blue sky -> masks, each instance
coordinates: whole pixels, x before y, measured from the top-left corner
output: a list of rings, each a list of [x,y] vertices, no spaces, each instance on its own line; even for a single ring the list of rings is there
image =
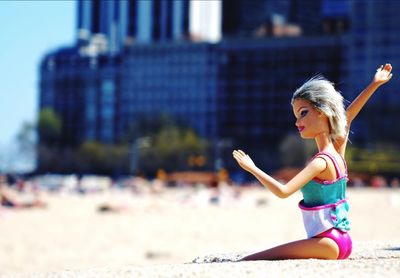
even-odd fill
[[[58,0],[48,1],[34,1],[2,0],[0,4],[0,97],[0,125],[1,129],[0,144],[0,152],[12,145],[15,137],[23,122],[36,122],[38,99],[38,84],[39,80],[38,69],[39,62],[45,53],[62,46],[73,45],[75,37],[76,16],[75,1]]]

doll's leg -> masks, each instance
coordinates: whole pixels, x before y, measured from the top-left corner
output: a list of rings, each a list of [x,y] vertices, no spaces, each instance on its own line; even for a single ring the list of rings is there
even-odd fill
[[[272,260],[295,259],[307,259],[311,258],[320,259],[337,259],[339,254],[339,250],[338,246],[335,241],[329,238],[309,238],[311,239],[306,239],[288,243],[263,251],[253,254],[247,256],[242,259],[242,261],[261,260]]]

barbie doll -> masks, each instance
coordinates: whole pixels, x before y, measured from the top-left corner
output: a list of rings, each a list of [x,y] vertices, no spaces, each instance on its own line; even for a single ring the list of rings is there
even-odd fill
[[[347,169],[345,158],[345,152],[351,123],[377,88],[390,80],[392,76],[390,63],[378,68],[372,81],[351,104],[345,111],[342,95],[334,87],[332,83],[320,76],[311,79],[297,89],[293,95],[291,103],[296,120],[295,124],[301,137],[305,139],[314,139],[318,148],[318,152],[308,163],[305,168],[286,184],[282,184],[258,168],[247,153],[241,150],[233,150],[233,156],[241,167],[253,175],[267,188],[278,197],[285,198],[297,191],[301,190],[304,199],[298,204],[302,212],[304,225],[307,233],[307,239],[291,242],[257,253],[246,256],[241,261],[254,260],[302,259],[312,258],[319,259],[347,259],[352,252],[352,242],[348,232],[350,228],[350,222],[348,218],[349,205],[346,197]]]

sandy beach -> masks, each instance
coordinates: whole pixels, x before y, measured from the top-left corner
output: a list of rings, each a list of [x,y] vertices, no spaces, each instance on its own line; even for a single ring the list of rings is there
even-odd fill
[[[348,193],[352,226],[351,234],[354,244],[353,253],[349,259],[344,261],[295,260],[260,262],[189,264],[195,257],[221,253],[234,254],[258,251],[286,242],[305,238],[300,211],[296,205],[302,196],[298,193],[284,200],[275,197],[262,187],[242,191],[240,198],[226,197],[220,199],[218,203],[210,203],[207,191],[180,190],[172,189],[156,194],[135,195],[129,192],[115,191],[87,195],[69,194],[46,195],[48,207],[22,210],[0,209],[0,277],[229,277],[315,277],[331,275],[337,277],[400,277],[400,189],[350,188]],[[99,206],[106,203],[118,207],[120,212],[99,212]]]

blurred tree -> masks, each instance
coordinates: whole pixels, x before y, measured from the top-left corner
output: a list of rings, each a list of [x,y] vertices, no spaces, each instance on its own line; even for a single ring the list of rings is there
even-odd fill
[[[60,117],[55,113],[53,109],[49,108],[45,108],[40,111],[38,123],[38,128],[39,138],[40,144],[48,146],[52,146],[56,145],[59,141],[61,133],[62,127],[62,123]]]
[[[146,145],[140,144],[134,144],[134,148],[138,148],[132,152],[139,157],[131,158],[136,160],[138,170],[147,174],[152,174],[156,173],[158,169],[164,169],[168,172],[174,171],[195,170],[203,170],[208,167],[207,160],[208,144],[206,140],[200,137],[191,129],[182,125],[177,124],[168,117],[164,116],[159,119],[158,123],[151,125],[157,128],[152,130],[152,133],[148,128],[146,134]]]
[[[20,170],[24,172],[28,171],[29,172],[34,170],[36,161],[36,146],[37,142],[36,125],[32,123],[28,122],[24,122],[21,127],[17,134],[16,138],[17,146],[17,153],[15,158],[21,166]]]
[[[385,144],[381,143],[370,147],[369,149],[361,148],[354,146],[348,146],[346,153],[346,159],[350,172],[357,172],[361,173],[387,175],[389,176],[394,175],[400,175],[400,148],[395,144]]]
[[[80,147],[79,151],[81,155],[85,158],[86,162],[92,165],[99,164],[107,159],[106,151],[104,146],[101,143],[93,141],[88,141],[83,143]]]
[[[80,173],[90,173],[110,175],[117,175],[126,174],[128,170],[128,146],[124,145],[109,145],[103,144],[99,142],[93,141],[87,141],[82,144],[77,151],[76,162],[77,167],[76,171]]]
[[[21,127],[18,133],[16,138],[19,146],[20,151],[29,152],[34,151],[35,146],[36,142],[36,128],[35,124],[28,122],[24,122]]]
[[[63,164],[65,164],[69,157],[62,153],[62,151],[59,147],[61,133],[62,127],[62,122],[60,117],[55,113],[53,109],[49,108],[45,108],[40,111],[37,125],[37,129],[39,142],[37,146],[38,161],[37,162],[37,172],[63,172]]]
[[[86,141],[76,148],[66,148],[61,146],[60,139],[62,126],[60,118],[50,109],[43,109],[40,114],[38,126],[40,137],[40,143],[38,147],[39,154],[39,172],[48,172],[89,174],[100,174],[116,176],[131,173],[141,172],[147,175],[155,175],[158,169],[165,169],[165,171],[202,170],[208,168],[207,159],[208,145],[207,141],[201,138],[191,129],[181,124],[176,124],[171,117],[163,115],[158,118],[144,119],[137,121],[127,136],[117,144],[105,144],[95,141]]]

